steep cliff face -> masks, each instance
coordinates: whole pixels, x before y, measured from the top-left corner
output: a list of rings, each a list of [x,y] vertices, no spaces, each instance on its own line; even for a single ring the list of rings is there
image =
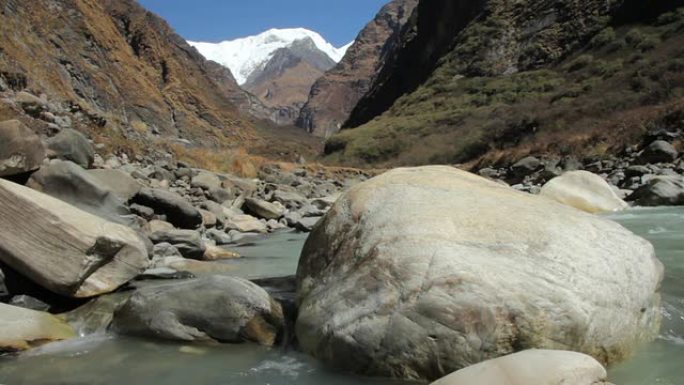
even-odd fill
[[[263,68],[251,74],[243,86],[243,88],[255,95],[268,107],[272,109],[271,120],[278,124],[285,125],[292,125],[297,117],[300,109],[306,101],[312,84],[328,70],[337,64],[326,54],[317,48],[313,41],[309,37],[295,42],[290,46],[278,49]]]
[[[557,155],[571,153],[582,156],[618,151],[636,140],[648,124],[664,110],[674,108],[684,80],[682,70],[684,12],[676,9],[684,3],[680,0],[663,0],[647,6],[636,0],[584,0],[566,1],[530,0],[513,2],[501,0],[461,1],[427,1],[421,1],[401,37],[401,42],[388,59],[365,97],[358,103],[346,124],[350,128],[331,138],[325,148],[330,160],[354,164],[405,164],[479,161],[484,162],[505,162],[530,153]]]
[[[340,127],[361,97],[368,91],[371,81],[384,62],[386,55],[393,51],[399,40],[400,31],[411,15],[419,0],[393,0],[381,9],[377,15],[361,32],[340,63],[315,82],[311,88],[307,103],[301,110],[298,120],[297,125],[320,137],[327,137],[339,131]]]
[[[181,138],[197,143],[213,145],[248,142],[257,139],[251,124],[242,118],[232,101],[245,97],[228,72],[221,72],[181,38],[161,19],[145,10],[132,0],[31,0],[0,0],[0,7],[0,72],[3,78],[17,79],[14,89],[27,89],[36,94],[45,94],[47,99],[72,111],[83,111],[104,130],[126,131],[134,126],[136,135]]]

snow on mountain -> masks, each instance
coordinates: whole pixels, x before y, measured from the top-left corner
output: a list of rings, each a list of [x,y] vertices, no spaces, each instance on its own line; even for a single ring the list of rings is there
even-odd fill
[[[263,68],[273,56],[278,49],[289,47],[296,41],[309,38],[313,41],[317,48],[326,54],[335,62],[339,62],[353,42],[340,48],[336,48],[317,33],[303,28],[295,28],[293,29],[271,29],[258,35],[217,43],[195,42],[189,41],[188,43],[196,48],[206,58],[229,68],[240,86],[244,84],[253,72]]]

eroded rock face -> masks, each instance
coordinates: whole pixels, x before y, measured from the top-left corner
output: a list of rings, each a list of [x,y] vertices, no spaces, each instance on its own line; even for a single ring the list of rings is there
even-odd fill
[[[572,171],[555,178],[545,184],[541,190],[540,195],[541,195],[572,207],[591,213],[597,213],[618,211],[626,209],[628,204],[618,197],[616,193],[604,179],[597,175],[586,171]]]
[[[297,121],[297,125],[320,137],[327,137],[339,131],[341,126],[347,119],[355,105],[368,90],[371,82],[387,55],[397,43],[401,29],[408,19],[419,0],[393,0],[379,11],[375,19],[366,25],[339,64],[316,81],[311,88],[308,101],[301,110]]]
[[[35,170],[39,168],[45,157],[45,150],[39,137],[30,129],[18,120],[10,120],[8,121],[0,122],[0,177],[17,175]]]
[[[183,341],[214,340],[222,342],[237,343],[250,341],[269,346],[274,344],[284,322],[281,306],[263,289],[248,281],[240,278],[220,276],[213,276],[165,285],[139,289],[114,315],[113,329],[120,333]]]
[[[104,220],[57,199],[20,185],[0,180],[0,260],[33,281],[55,293],[70,297],[84,298],[111,292],[143,271],[149,263],[147,249],[143,240],[130,228]]]
[[[431,385],[519,385],[542,384],[584,385],[609,385],[606,381],[607,374],[605,368],[592,357],[575,352],[548,350],[529,350],[477,364],[454,373],[435,382]]]
[[[331,365],[354,372],[417,379],[436,379],[454,371],[485,360],[532,348],[577,350],[609,364],[627,356],[639,342],[654,337],[660,322],[660,297],[658,290],[663,274],[662,264],[656,259],[652,245],[617,224],[537,196],[521,193],[474,175],[448,167],[425,167],[393,170],[350,189],[336,203],[312,233],[303,249],[297,274],[300,309],[296,329],[302,349]]]
[[[67,323],[48,313],[36,311],[8,305],[0,303],[0,353],[21,351],[50,342],[55,341],[63,340],[75,337],[75,332]]]

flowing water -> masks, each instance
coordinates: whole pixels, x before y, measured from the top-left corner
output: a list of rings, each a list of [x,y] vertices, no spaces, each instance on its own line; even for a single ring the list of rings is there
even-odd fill
[[[17,358],[0,358],[0,385],[146,385],[150,384],[171,385],[201,384],[208,385],[407,385],[398,381],[365,378],[332,372],[322,367],[312,359],[300,353],[278,349],[268,349],[252,345],[201,346],[154,342],[145,340],[96,335],[49,345]],[[618,385],[684,385],[684,208],[660,208],[656,209],[636,209],[610,217],[648,239],[655,245],[658,256],[666,266],[666,277],[663,284],[665,318],[661,334],[657,340],[641,349],[631,360],[611,369],[609,378]],[[242,260],[226,262],[235,266],[234,274],[247,277],[285,276],[295,274],[298,255],[305,239],[304,234],[282,233],[265,239],[258,239],[234,249],[246,257]]]

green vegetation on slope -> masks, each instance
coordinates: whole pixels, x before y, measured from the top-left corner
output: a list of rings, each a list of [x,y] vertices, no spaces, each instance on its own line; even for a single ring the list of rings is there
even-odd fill
[[[444,58],[442,64],[429,80],[414,92],[398,99],[390,110],[363,126],[343,131],[329,140],[326,146],[327,161],[358,166],[373,165],[388,166],[435,163],[461,163],[479,160],[483,164],[509,162],[530,153],[555,154],[601,155],[610,151],[620,151],[624,145],[637,141],[650,122],[674,109],[682,108],[680,102],[684,92],[684,9],[662,15],[650,25],[630,25],[606,28],[597,32],[592,39],[556,64],[503,76],[472,76],[487,73],[486,61],[472,60],[467,68],[455,57],[469,55],[476,58],[478,47],[494,44],[499,33],[492,21],[468,29],[455,50]],[[525,49],[531,59],[540,48],[532,46]]]

